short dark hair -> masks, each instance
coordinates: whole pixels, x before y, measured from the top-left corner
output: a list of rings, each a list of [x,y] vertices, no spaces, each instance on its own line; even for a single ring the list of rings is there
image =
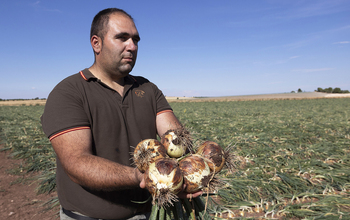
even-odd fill
[[[114,13],[121,13],[125,15],[131,19],[133,21],[134,21],[131,15],[128,14],[128,13],[121,9],[117,8],[108,8],[101,11],[97,14],[95,16],[92,22],[91,26],[90,35],[90,40],[92,36],[95,35],[101,38],[103,42],[104,35],[108,32],[107,28],[109,21],[109,16]]]

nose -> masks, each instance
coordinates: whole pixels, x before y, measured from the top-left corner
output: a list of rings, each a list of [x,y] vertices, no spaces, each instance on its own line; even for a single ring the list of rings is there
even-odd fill
[[[126,50],[131,51],[136,51],[138,47],[137,42],[138,41],[135,41],[131,38],[130,37],[127,41],[127,43]]]

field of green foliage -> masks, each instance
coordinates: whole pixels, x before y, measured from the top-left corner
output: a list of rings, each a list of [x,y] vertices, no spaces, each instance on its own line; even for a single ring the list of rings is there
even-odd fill
[[[171,103],[175,113],[182,123],[189,129],[196,140],[210,140],[218,143],[225,148],[229,146],[234,156],[235,173],[224,170],[220,173],[225,180],[225,186],[217,192],[222,199],[222,205],[218,204],[216,199],[209,199],[210,211],[215,214],[234,212],[236,219],[341,219],[350,214],[350,98],[344,98],[334,99],[276,100],[254,101],[212,102],[189,102]],[[41,181],[40,192],[47,192],[55,190],[55,159],[49,142],[41,131],[40,116],[43,110],[43,106],[0,106],[0,133],[4,149],[11,150],[14,157],[27,159],[27,163],[21,169],[32,171],[41,171]]]

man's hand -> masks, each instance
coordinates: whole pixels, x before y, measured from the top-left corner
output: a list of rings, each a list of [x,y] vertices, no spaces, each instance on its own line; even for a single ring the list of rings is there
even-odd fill
[[[144,179],[144,174],[143,174],[137,169],[136,169],[139,173],[138,178],[139,176],[140,183],[140,185],[139,183],[140,188],[146,188],[145,177]]]
[[[203,192],[201,190],[194,193],[187,193],[184,191],[186,187],[185,183],[183,186],[183,190],[178,194],[178,197],[182,199],[186,198],[189,199],[197,197],[203,194]]]

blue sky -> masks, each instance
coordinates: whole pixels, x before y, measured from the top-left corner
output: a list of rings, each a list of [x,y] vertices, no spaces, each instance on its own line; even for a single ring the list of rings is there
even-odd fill
[[[90,24],[97,11],[110,7],[122,8],[133,16],[141,37],[137,63],[131,74],[144,76],[157,85],[168,96],[222,96],[294,92],[300,88],[304,91],[312,91],[318,88],[339,87],[344,90],[350,90],[350,0],[220,0],[216,1],[202,0],[153,1],[135,0],[131,1],[111,0],[96,1],[90,0],[62,0],[58,1],[48,0],[34,1],[16,0],[5,0],[0,3],[1,48],[0,53],[0,99],[25,98],[46,98],[54,86],[64,78],[92,65],[93,55],[89,39]]]

